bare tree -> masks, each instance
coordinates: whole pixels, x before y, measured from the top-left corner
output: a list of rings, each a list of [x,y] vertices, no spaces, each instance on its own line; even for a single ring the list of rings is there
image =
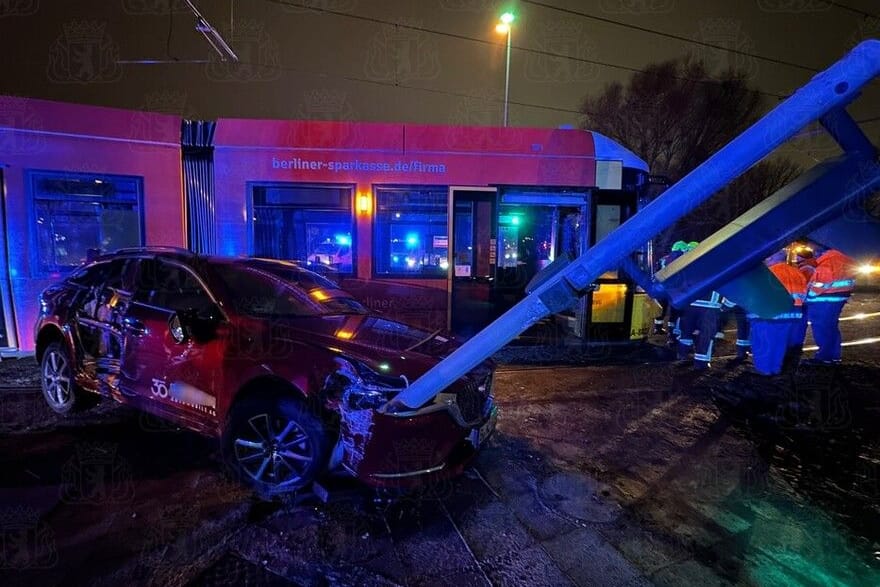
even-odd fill
[[[585,98],[582,108],[584,128],[599,132],[625,145],[646,161],[652,173],[666,176],[676,182],[753,123],[763,114],[765,106],[760,94],[749,86],[744,76],[734,71],[728,71],[717,79],[710,79],[703,63],[681,59],[649,66],[645,71],[634,74],[627,84],[612,83],[598,96]],[[695,211],[685,217],[658,239],[658,250],[665,250],[673,240],[701,240],[798,175],[799,169],[791,160],[778,158],[758,164]]]

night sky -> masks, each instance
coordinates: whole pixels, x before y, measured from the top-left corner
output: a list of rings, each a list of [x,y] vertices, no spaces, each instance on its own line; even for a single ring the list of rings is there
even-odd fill
[[[181,0],[5,0],[0,3],[0,34],[5,64],[0,93],[167,112],[198,118],[230,117],[287,118],[491,125],[501,123],[504,76],[504,37],[493,28],[503,10],[515,11],[511,59],[510,124],[526,126],[578,125],[577,109],[585,95],[597,93],[609,82],[622,81],[650,63],[681,56],[701,57],[715,73],[731,65],[744,71],[772,105],[838,58],[861,39],[880,37],[880,5],[874,0],[750,0],[701,2],[697,0],[546,0],[506,3],[493,0],[372,1],[359,0],[200,0],[195,4],[230,43],[243,62],[236,66],[218,62],[206,40],[195,29],[195,18]],[[880,135],[880,85],[875,80],[852,110],[876,144]],[[786,149],[802,161],[826,156],[834,151],[824,140],[808,133]],[[126,64],[118,61],[161,59],[174,63]]]

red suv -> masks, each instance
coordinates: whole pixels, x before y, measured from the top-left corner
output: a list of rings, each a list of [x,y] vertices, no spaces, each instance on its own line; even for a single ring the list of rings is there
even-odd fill
[[[372,486],[407,488],[459,474],[492,430],[497,416],[491,393],[493,366],[485,362],[418,409],[394,413],[388,401],[456,347],[454,340],[394,321],[370,311],[330,281],[292,263],[261,259],[205,257],[174,248],[129,249],[97,258],[40,295],[41,313],[36,325],[36,351],[45,399],[53,410],[62,414],[90,406],[101,395],[222,440],[224,457],[235,473],[264,495],[298,490],[327,470],[344,469]]]

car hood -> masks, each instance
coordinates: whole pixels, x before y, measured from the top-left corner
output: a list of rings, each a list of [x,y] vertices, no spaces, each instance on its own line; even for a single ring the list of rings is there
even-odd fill
[[[459,343],[448,337],[373,314],[346,314],[292,319],[284,321],[284,327],[291,337],[337,351],[363,362],[376,371],[394,376],[403,375],[411,379],[421,375],[458,347]]]

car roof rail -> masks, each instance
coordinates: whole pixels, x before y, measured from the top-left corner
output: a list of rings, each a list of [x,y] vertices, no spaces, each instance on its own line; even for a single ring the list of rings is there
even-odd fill
[[[130,253],[140,253],[144,252],[149,253],[174,253],[189,256],[196,256],[196,253],[188,249],[182,247],[168,246],[146,246],[142,247],[129,247],[118,249],[114,252],[117,254]]]

